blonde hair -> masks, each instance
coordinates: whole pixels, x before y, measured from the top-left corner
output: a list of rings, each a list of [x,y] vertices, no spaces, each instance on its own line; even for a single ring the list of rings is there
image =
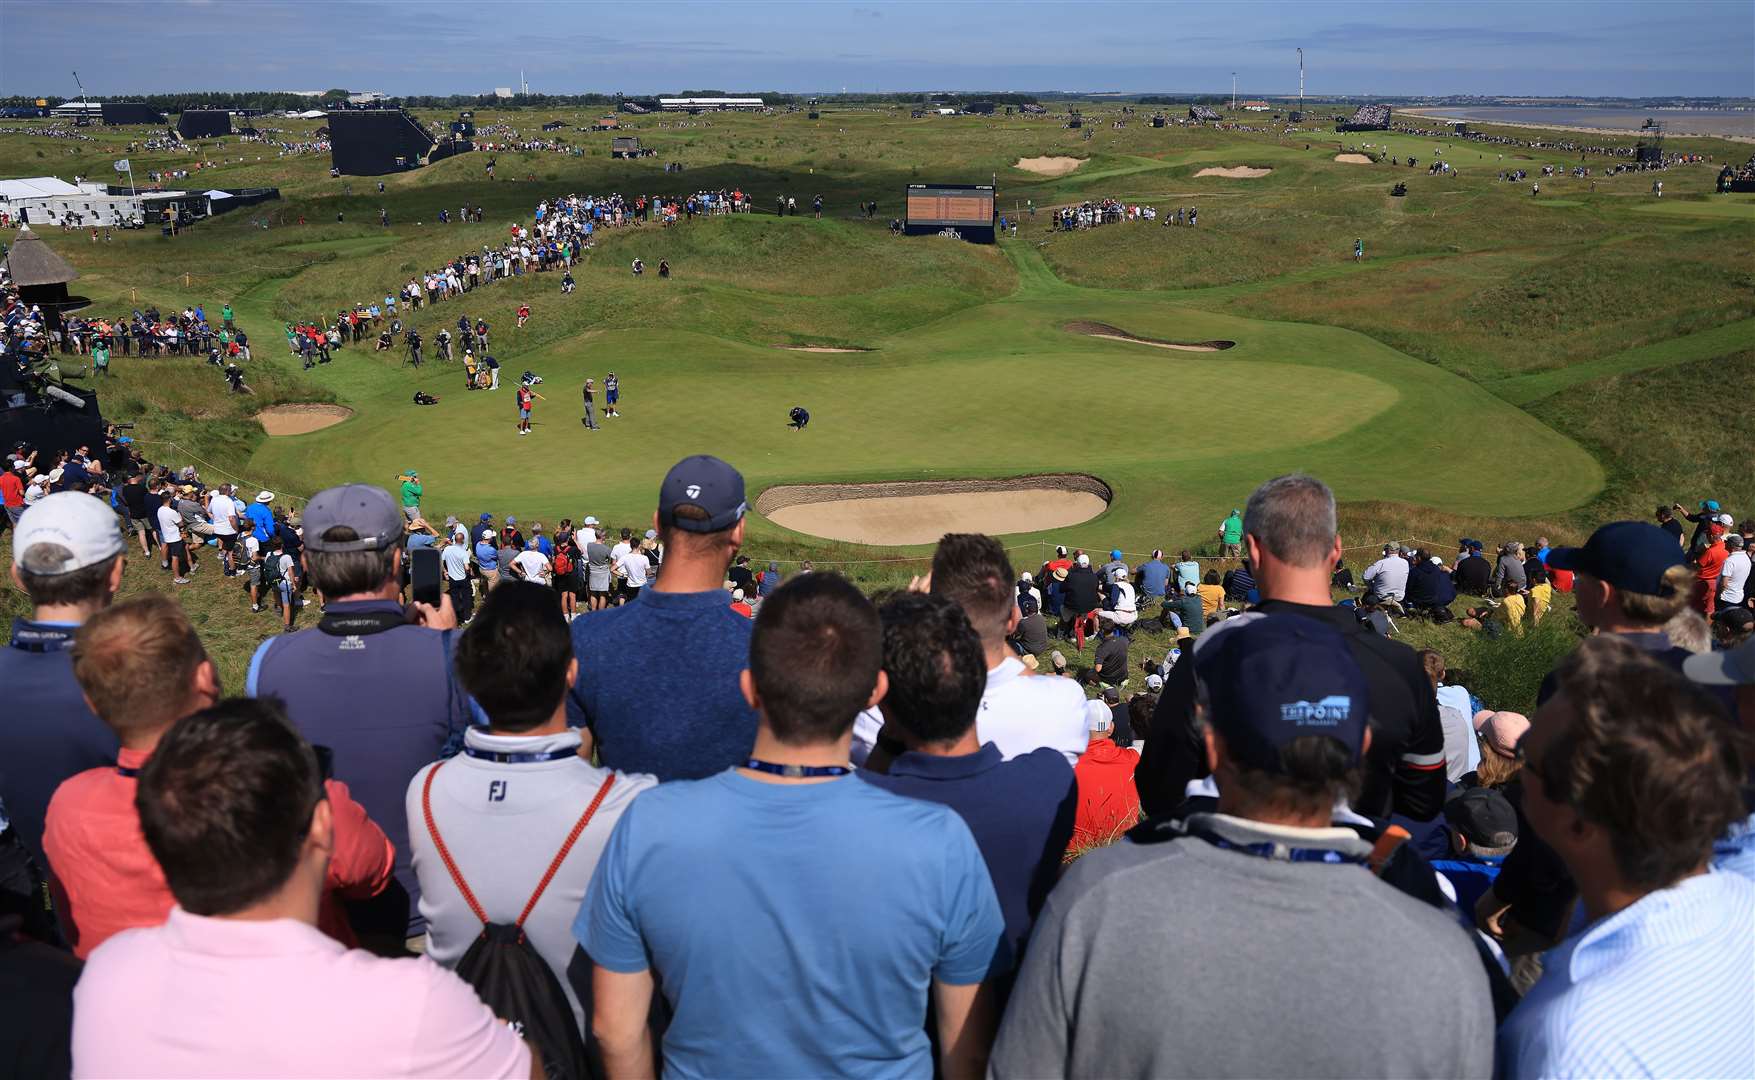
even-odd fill
[[[196,670],[208,657],[198,635],[181,605],[163,594],[150,594],[115,605],[93,616],[80,628],[71,651],[74,675],[98,716],[117,733],[153,727],[179,718],[189,698],[190,685]]]

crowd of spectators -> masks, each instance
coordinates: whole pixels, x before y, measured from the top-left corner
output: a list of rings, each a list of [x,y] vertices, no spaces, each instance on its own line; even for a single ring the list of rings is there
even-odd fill
[[[1363,575],[1370,608],[1409,603],[1422,576],[1510,596],[1542,572],[1568,577],[1590,637],[1552,670],[1530,716],[1484,707],[1443,663],[1378,631],[1344,583],[1332,493],[1307,475],[1269,480],[1217,528],[1229,582],[1185,551],[1140,562],[1067,550],[1022,574],[992,537],[947,534],[914,584],[869,598],[835,572],[750,566],[743,476],[716,457],[684,458],[662,480],[649,531],[582,522],[426,525],[419,474],[405,471],[398,494],[360,483],[319,492],[296,522],[186,473],[145,473],[120,445],[108,461],[67,454],[47,495],[14,499],[39,458],[15,452],[2,481],[16,581],[33,604],[2,651],[0,979],[36,1018],[0,1036],[30,1075],[820,1075],[863,1072],[927,1076],[1618,1075],[1746,1076],[1755,1070],[1755,819],[1747,800],[1755,710],[1755,643],[1691,653],[1664,630],[1711,582],[1716,603],[1747,613],[1747,558],[1715,505],[1601,527],[1583,547],[1461,544],[1456,568],[1392,545]],[[224,687],[183,607],[157,592],[116,603],[129,545],[151,558],[149,517],[179,535],[158,550],[244,575],[275,550],[287,592],[312,592],[321,618],[262,643],[241,688]],[[1091,700],[1063,662],[1036,671],[1050,605],[1074,640],[1095,625],[1103,690]],[[1127,637],[1153,604],[1179,648],[1144,665],[1144,692],[1127,698]],[[423,547],[439,548],[444,591],[404,603],[408,568]],[[1374,983],[1369,1008],[1337,1007],[1333,989],[1367,971]]]

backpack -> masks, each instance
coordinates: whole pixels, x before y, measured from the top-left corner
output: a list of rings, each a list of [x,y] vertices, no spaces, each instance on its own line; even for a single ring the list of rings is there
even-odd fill
[[[464,879],[440,835],[430,806],[430,790],[443,761],[431,768],[423,785],[422,808],[427,830],[451,879],[484,928],[455,967],[456,974],[472,986],[495,1015],[509,1022],[540,1052],[549,1080],[580,1080],[589,1075],[586,1051],[579,1026],[558,977],[530,944],[521,928],[614,783],[614,774],[609,775],[568,835],[514,924],[492,923]]]
[[[573,563],[563,547],[557,547],[552,562],[552,566],[556,575],[560,576],[571,575],[573,568]]]

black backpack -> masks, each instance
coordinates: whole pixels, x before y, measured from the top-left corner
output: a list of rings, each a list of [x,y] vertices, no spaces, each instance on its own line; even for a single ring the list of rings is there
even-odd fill
[[[591,1074],[580,1028],[559,979],[530,943],[521,928],[614,783],[611,773],[568,835],[514,924],[491,923],[451,856],[439,832],[429,803],[433,779],[445,762],[440,762],[430,770],[423,787],[422,808],[427,830],[446,869],[472,912],[483,922],[483,930],[454,968],[497,1016],[512,1024],[541,1055],[548,1080],[582,1080]]]

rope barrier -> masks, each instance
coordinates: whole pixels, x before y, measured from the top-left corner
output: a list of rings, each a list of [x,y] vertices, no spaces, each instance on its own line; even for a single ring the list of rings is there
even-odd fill
[[[136,445],[159,445],[169,447],[188,457],[192,463],[231,480],[243,482],[245,487],[253,487],[259,490],[273,490],[277,496],[285,496],[302,503],[308,503],[311,496],[281,489],[273,489],[215,465],[200,458],[171,440],[154,439],[134,439]]]

